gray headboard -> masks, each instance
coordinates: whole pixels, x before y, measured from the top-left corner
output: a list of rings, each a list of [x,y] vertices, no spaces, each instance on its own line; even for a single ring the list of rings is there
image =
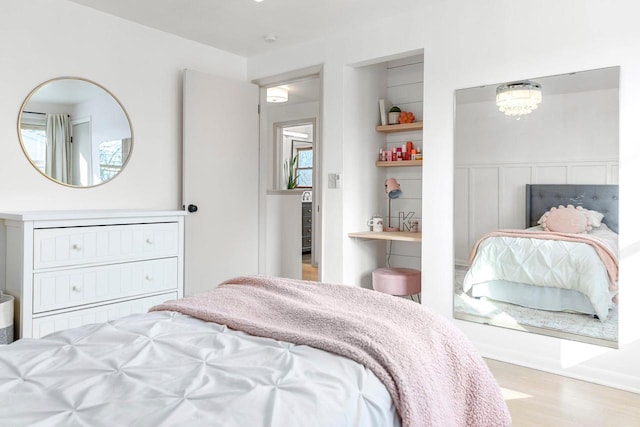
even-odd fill
[[[618,185],[577,185],[555,184],[526,184],[526,221],[527,227],[536,226],[539,219],[549,208],[570,204],[576,206],[582,206],[587,209],[598,211],[605,215],[603,221],[614,232],[618,233]]]

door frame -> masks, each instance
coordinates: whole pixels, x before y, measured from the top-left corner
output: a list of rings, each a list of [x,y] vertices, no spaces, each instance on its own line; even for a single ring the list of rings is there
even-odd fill
[[[282,122],[273,122],[273,152],[278,154],[273,156],[274,166],[273,186],[279,186],[281,180],[278,178],[279,166],[283,164],[283,160],[281,155],[282,149],[281,145],[282,143],[280,129],[301,125],[310,124],[313,128],[312,140],[314,153],[313,154],[313,176],[312,199],[312,248],[311,252],[312,256],[311,263],[313,267],[318,267],[319,263],[319,249],[315,249],[322,246],[320,245],[316,246],[316,240],[320,237],[319,228],[319,208],[320,204],[316,199],[322,191],[316,193],[316,190],[321,190],[320,179],[321,175],[319,172],[321,162],[319,151],[321,144],[318,137],[318,120],[314,117]],[[300,190],[307,190],[303,188]]]
[[[323,225],[322,206],[323,197],[322,148],[323,74],[323,65],[317,65],[267,77],[251,80],[260,87],[260,111],[264,110],[263,106],[266,102],[266,88],[308,79],[315,78],[319,79],[319,106],[317,118],[314,122],[314,177],[313,198],[312,202],[313,210],[312,214],[313,234],[312,264],[318,267],[318,281],[322,281],[322,229]],[[260,184],[259,208],[260,214],[260,239],[259,260],[260,272],[264,273],[266,266],[266,195],[279,190],[274,190],[274,176],[266,176],[262,168],[276,161],[272,158],[268,158],[269,153],[264,150],[265,144],[269,139],[269,134],[275,130],[268,128],[268,121],[261,112],[260,117],[259,135],[261,175]]]
[[[76,176],[72,176],[71,178],[74,185],[87,185],[92,186],[96,184],[97,177],[94,175],[95,171],[100,169],[98,147],[98,142],[92,140],[93,129],[93,125],[91,116],[81,116],[83,117],[74,118],[70,121],[72,148],[72,153],[73,165],[77,164],[77,161],[80,154],[78,140],[72,139],[77,135],[76,127],[80,125],[88,124],[89,128],[89,135],[88,148],[90,159],[88,166],[87,181],[89,182],[83,183],[81,181],[80,176],[77,176],[79,182],[76,182]],[[73,169],[72,175],[77,172]]]

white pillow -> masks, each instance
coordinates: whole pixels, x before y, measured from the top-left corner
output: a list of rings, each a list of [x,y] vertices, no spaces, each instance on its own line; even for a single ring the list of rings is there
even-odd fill
[[[602,222],[603,217],[604,219],[604,214],[594,210],[588,210],[589,216],[590,216],[590,220],[592,227],[600,227]]]

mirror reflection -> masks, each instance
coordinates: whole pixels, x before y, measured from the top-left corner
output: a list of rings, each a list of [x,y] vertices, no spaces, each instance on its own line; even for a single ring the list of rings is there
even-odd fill
[[[128,116],[120,103],[111,93],[101,86],[88,80],[79,78],[59,78],[45,82],[34,89],[23,103],[18,120],[18,133],[23,150],[34,167],[45,176],[64,185],[78,187],[89,187],[99,185],[112,179],[118,175],[128,160],[132,150],[132,130]]]
[[[617,290],[618,177],[619,67],[600,69],[457,90],[455,126],[455,273],[454,318],[467,320],[617,348],[618,331]]]

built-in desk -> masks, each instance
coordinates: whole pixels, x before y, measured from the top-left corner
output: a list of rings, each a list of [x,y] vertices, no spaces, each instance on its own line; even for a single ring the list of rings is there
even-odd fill
[[[365,231],[361,232],[353,232],[348,234],[349,237],[356,238],[378,240],[390,240],[394,241],[417,242],[421,242],[422,238],[421,232],[409,232],[405,231],[389,232],[382,232]]]

